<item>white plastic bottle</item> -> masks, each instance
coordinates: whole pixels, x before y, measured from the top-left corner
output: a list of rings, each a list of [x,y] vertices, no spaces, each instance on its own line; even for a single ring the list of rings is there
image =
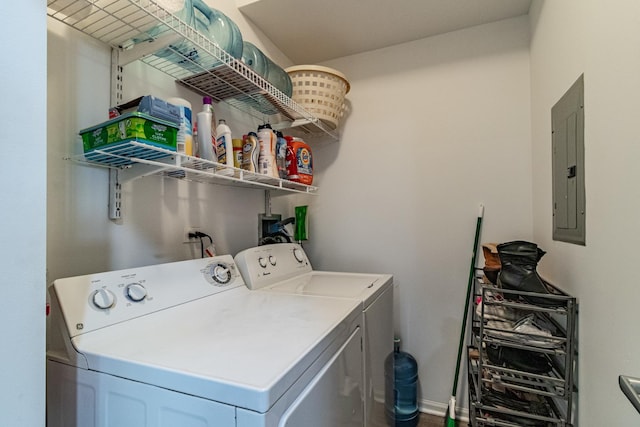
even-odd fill
[[[258,127],[257,135],[260,147],[259,160],[259,173],[270,176],[270,177],[279,178],[276,162],[275,151],[277,138],[275,133],[269,124],[263,124]]]
[[[234,173],[233,169],[229,169],[234,167],[233,158],[233,146],[231,132],[229,127],[224,119],[220,119],[216,129],[217,141],[216,145],[217,153],[217,162],[230,168],[219,168],[217,173],[225,175],[233,175]]]
[[[203,110],[197,114],[197,125],[198,149],[200,158],[212,161],[216,161],[217,157],[215,143],[214,119],[214,115],[210,97],[203,97]]]
[[[194,156],[193,141],[193,132],[192,109],[191,103],[182,98],[173,97],[167,99],[167,102],[180,107],[181,111],[181,121],[178,135],[177,152],[191,156]]]

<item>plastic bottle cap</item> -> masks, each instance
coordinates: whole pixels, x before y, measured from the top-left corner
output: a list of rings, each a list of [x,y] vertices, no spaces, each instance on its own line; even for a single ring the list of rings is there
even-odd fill
[[[203,104],[212,104],[212,98],[208,96],[204,96],[206,97],[203,97]]]

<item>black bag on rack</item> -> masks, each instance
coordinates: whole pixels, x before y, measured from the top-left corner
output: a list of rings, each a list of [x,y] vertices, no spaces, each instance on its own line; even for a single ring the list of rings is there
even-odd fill
[[[552,367],[548,359],[544,354],[522,349],[492,344],[486,345],[486,351],[489,361],[496,365],[536,374],[543,374],[551,371]]]

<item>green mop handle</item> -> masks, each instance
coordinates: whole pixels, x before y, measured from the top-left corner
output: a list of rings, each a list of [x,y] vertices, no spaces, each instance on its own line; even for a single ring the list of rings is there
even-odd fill
[[[456,396],[457,392],[457,388],[460,369],[460,364],[463,348],[465,336],[469,305],[474,276],[477,250],[482,221],[484,212],[484,206],[480,204],[476,227],[473,251],[469,274],[468,282],[462,326],[457,357],[457,361],[452,395]]]

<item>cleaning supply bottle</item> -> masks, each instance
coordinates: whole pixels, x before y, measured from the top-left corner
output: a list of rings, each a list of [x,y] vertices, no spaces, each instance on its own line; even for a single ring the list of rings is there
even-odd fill
[[[232,138],[233,154],[233,159],[234,167],[237,168],[241,168],[242,166],[242,157],[243,139],[239,139],[235,138],[233,140]]]
[[[282,179],[287,179],[288,175],[286,165],[287,142],[282,132],[276,130],[276,163],[279,177]]]
[[[307,217],[307,206],[306,205],[302,206],[295,206],[295,220],[294,241],[301,242],[308,239],[307,226],[306,215]]]
[[[259,125],[257,134],[260,148],[259,159],[259,173],[275,178],[279,177],[275,158],[276,138],[277,138],[270,124]]]
[[[419,411],[417,401],[418,366],[414,357],[408,353],[400,350],[400,338],[394,338],[394,352],[388,355],[385,361],[385,415],[391,426],[414,427],[418,424],[419,418]]]
[[[217,162],[231,168],[233,167],[233,149],[231,131],[229,127],[224,119],[220,119],[216,131],[216,137]],[[217,173],[225,175],[233,175],[233,169],[219,168]]]
[[[199,157],[206,160],[216,161],[217,157],[215,144],[214,115],[211,98],[206,95],[203,99],[203,110],[197,114],[197,132]]]
[[[259,172],[259,143],[256,132],[249,132],[249,134],[244,136],[243,140],[242,159],[242,169],[250,172],[257,173]]]
[[[181,120],[177,138],[177,152],[187,155],[192,156],[194,155],[193,142],[193,130],[192,107],[190,102],[182,98],[173,97],[167,99],[167,102],[180,107],[180,118]]]
[[[287,150],[286,159],[287,175],[289,180],[302,183],[302,184],[311,185],[313,181],[313,166],[311,148],[300,138],[293,137],[287,139]]]

